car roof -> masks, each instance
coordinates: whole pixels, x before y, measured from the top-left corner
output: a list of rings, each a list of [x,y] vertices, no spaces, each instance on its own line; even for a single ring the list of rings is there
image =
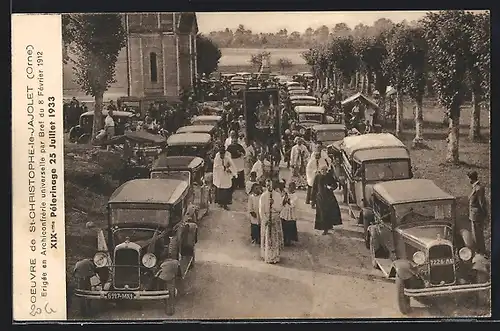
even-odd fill
[[[162,169],[183,169],[190,170],[195,169],[204,164],[204,160],[202,158],[195,156],[168,156],[165,154],[160,154],[158,158],[154,161],[152,167],[152,171]]]
[[[290,81],[286,82],[286,85],[289,86],[297,85],[301,85],[301,83],[294,81]]]
[[[109,199],[108,204],[123,203],[133,203],[156,204],[162,204],[169,205],[177,203],[186,193],[189,187],[188,181],[179,179],[134,179],[123,184],[115,190]]]
[[[134,113],[132,112],[120,111],[113,111],[113,115],[115,116],[124,117],[130,117],[134,116]],[[88,111],[86,112],[81,114],[81,116],[85,116],[94,115],[94,111]],[[102,115],[105,116],[109,115],[108,114],[108,111],[103,109],[102,111]]]
[[[222,119],[222,117],[218,115],[197,115],[192,118],[192,121],[205,121],[203,120],[210,121],[221,121]]]
[[[377,193],[390,204],[399,204],[413,202],[444,200],[448,200],[455,199],[455,197],[446,192],[436,185],[432,180],[426,179],[404,179],[402,180],[397,180],[378,183],[373,186],[373,190]]]
[[[345,137],[343,140],[341,148],[349,157],[353,157],[354,154],[360,151],[365,150],[385,149],[400,148],[407,150],[407,147],[398,138],[393,135],[389,133],[369,133],[367,134],[357,135]]]
[[[290,97],[290,101],[301,100],[311,100],[316,101],[318,100],[314,97],[309,95],[293,95],[291,96]]]
[[[207,133],[196,133],[192,132],[190,133],[177,133],[170,136],[167,140],[167,145],[170,146],[188,145],[195,144],[208,144],[211,140],[211,135]]]
[[[397,147],[393,147],[391,148],[386,148],[367,150],[361,150],[356,152],[353,157],[356,160],[360,162],[371,161],[375,160],[404,159],[410,159],[409,151],[405,148]]]
[[[294,89],[296,90],[291,90],[288,92],[290,96],[293,95],[307,95],[308,91],[304,89]]]
[[[208,133],[214,130],[215,126],[213,125],[190,125],[188,126],[184,126],[179,128],[176,132],[177,133]]]
[[[313,126],[312,129],[316,131],[341,131],[345,130],[345,125],[343,124],[319,124]]]
[[[293,109],[298,113],[311,113],[324,114],[325,112],[325,108],[321,106],[297,106]]]

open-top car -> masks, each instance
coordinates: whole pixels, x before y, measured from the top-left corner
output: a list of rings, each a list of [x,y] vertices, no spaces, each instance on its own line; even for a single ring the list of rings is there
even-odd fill
[[[316,141],[321,142],[324,146],[328,146],[334,143],[334,142],[342,140],[346,135],[346,130],[345,125],[341,124],[320,124],[312,126],[311,131],[312,136]]]
[[[193,221],[196,223],[209,212],[209,205],[211,183],[206,183],[204,161],[202,158],[194,156],[167,156],[164,154],[160,154],[153,164],[151,170],[150,178],[172,178],[179,177],[184,178],[186,175],[189,179],[190,188],[188,194],[188,200],[193,208],[192,215]]]
[[[212,125],[217,126],[221,123],[222,119],[222,116],[216,115],[197,115],[199,116],[194,116],[191,121],[192,126],[193,125]]]
[[[481,299],[486,297],[491,287],[490,278],[490,263],[484,256],[474,252],[472,247],[466,247],[456,223],[456,199],[437,186],[433,181],[425,179],[408,179],[374,184],[373,189],[373,208],[365,216],[369,221],[368,233],[370,250],[373,267],[381,269],[385,276],[396,280],[398,305],[401,313],[406,314],[411,310],[410,298],[425,298],[475,292]]]
[[[71,128],[69,132],[69,140],[72,142],[82,143],[86,143],[90,142],[91,138],[94,118],[94,111],[89,111],[80,115],[79,124]],[[115,122],[115,135],[123,135],[125,128],[125,124],[130,123],[134,116],[134,112],[122,111],[113,111],[113,118]],[[102,121],[101,127],[104,127],[104,120],[108,114],[107,110],[102,110],[101,123]]]
[[[374,133],[354,136],[345,137],[340,145],[341,163],[342,176],[340,176],[341,185],[344,190],[343,194],[345,203],[348,203],[351,216],[357,218],[359,224],[364,224],[366,229],[367,224],[364,220],[365,208],[370,207],[372,202],[372,197],[373,185],[380,182],[413,178],[409,151],[405,145],[396,137],[389,133]]]
[[[215,157],[214,150],[214,141],[209,133],[177,133],[170,136],[167,140],[167,156],[198,156],[204,159],[206,169],[211,171],[213,164],[213,158]]]
[[[108,300],[112,301],[129,300],[164,300],[166,307],[166,312],[169,316],[174,313],[174,300],[182,281],[194,263],[195,255],[195,245],[197,238],[197,226],[185,213],[188,206],[189,180],[185,179],[136,179],[123,184],[110,196],[108,204],[108,223],[106,229],[97,229],[97,244],[94,257],[77,261],[73,274],[77,285],[73,292],[80,300],[80,309],[83,314],[91,313],[91,300]],[[87,227],[95,229],[94,223],[88,222]]]

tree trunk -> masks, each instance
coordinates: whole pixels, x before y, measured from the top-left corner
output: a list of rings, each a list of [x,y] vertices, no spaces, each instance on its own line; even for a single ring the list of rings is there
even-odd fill
[[[367,75],[368,74],[364,73],[361,76],[361,93],[366,94],[367,88]]]
[[[395,131],[395,135],[399,137],[403,132],[403,96],[399,89],[397,89],[396,96],[396,118]]]
[[[354,85],[355,83],[354,89],[357,91],[359,91],[360,81],[361,76],[359,71],[356,71],[354,78],[355,82]]]
[[[418,98],[420,99],[415,100],[415,136],[413,141],[414,145],[422,144],[423,140],[423,106],[422,97]]]
[[[469,139],[474,142],[480,140],[480,109],[481,111],[480,104],[480,95],[476,92],[475,91],[472,95],[472,110],[470,124],[469,135]]]
[[[379,110],[376,110],[374,117],[375,120],[376,118],[376,123],[380,123],[382,122],[381,119],[386,117],[385,116],[386,110],[385,111],[386,103],[386,97],[385,92],[384,94],[380,94],[379,101],[378,100]]]
[[[357,76],[355,75],[351,75],[350,80],[350,88],[353,89],[357,89]]]
[[[94,118],[91,141],[92,140],[93,141],[97,134],[103,127],[102,115],[103,103],[103,96],[104,92],[100,92],[95,95],[95,103]]]
[[[449,111],[449,123],[448,128],[449,126],[448,140],[447,138],[448,145],[446,159],[447,162],[457,164],[459,161],[459,134],[460,112],[460,105],[454,105]]]
[[[373,76],[371,71],[368,71],[367,74],[367,90],[366,92],[368,96],[371,96],[372,94],[372,88],[373,80]]]

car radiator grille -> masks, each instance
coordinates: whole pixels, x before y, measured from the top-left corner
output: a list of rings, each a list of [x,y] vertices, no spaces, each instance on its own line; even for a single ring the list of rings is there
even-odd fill
[[[115,266],[114,275],[114,287],[118,289],[124,289],[127,285],[129,289],[135,289],[139,288],[140,284],[140,257],[139,252],[133,249],[120,249],[115,252],[115,257],[114,262]]]
[[[429,280],[432,285],[438,285],[451,284],[455,282],[455,269],[453,252],[451,247],[447,245],[438,245],[430,248],[429,251],[429,261],[438,260],[451,259],[451,263],[447,264],[434,265],[430,264],[430,271]]]

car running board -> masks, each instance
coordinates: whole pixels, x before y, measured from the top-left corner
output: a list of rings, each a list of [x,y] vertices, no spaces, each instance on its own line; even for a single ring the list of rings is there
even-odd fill
[[[390,275],[393,261],[391,259],[375,258],[375,260],[379,268],[382,272],[386,278],[395,278]]]

